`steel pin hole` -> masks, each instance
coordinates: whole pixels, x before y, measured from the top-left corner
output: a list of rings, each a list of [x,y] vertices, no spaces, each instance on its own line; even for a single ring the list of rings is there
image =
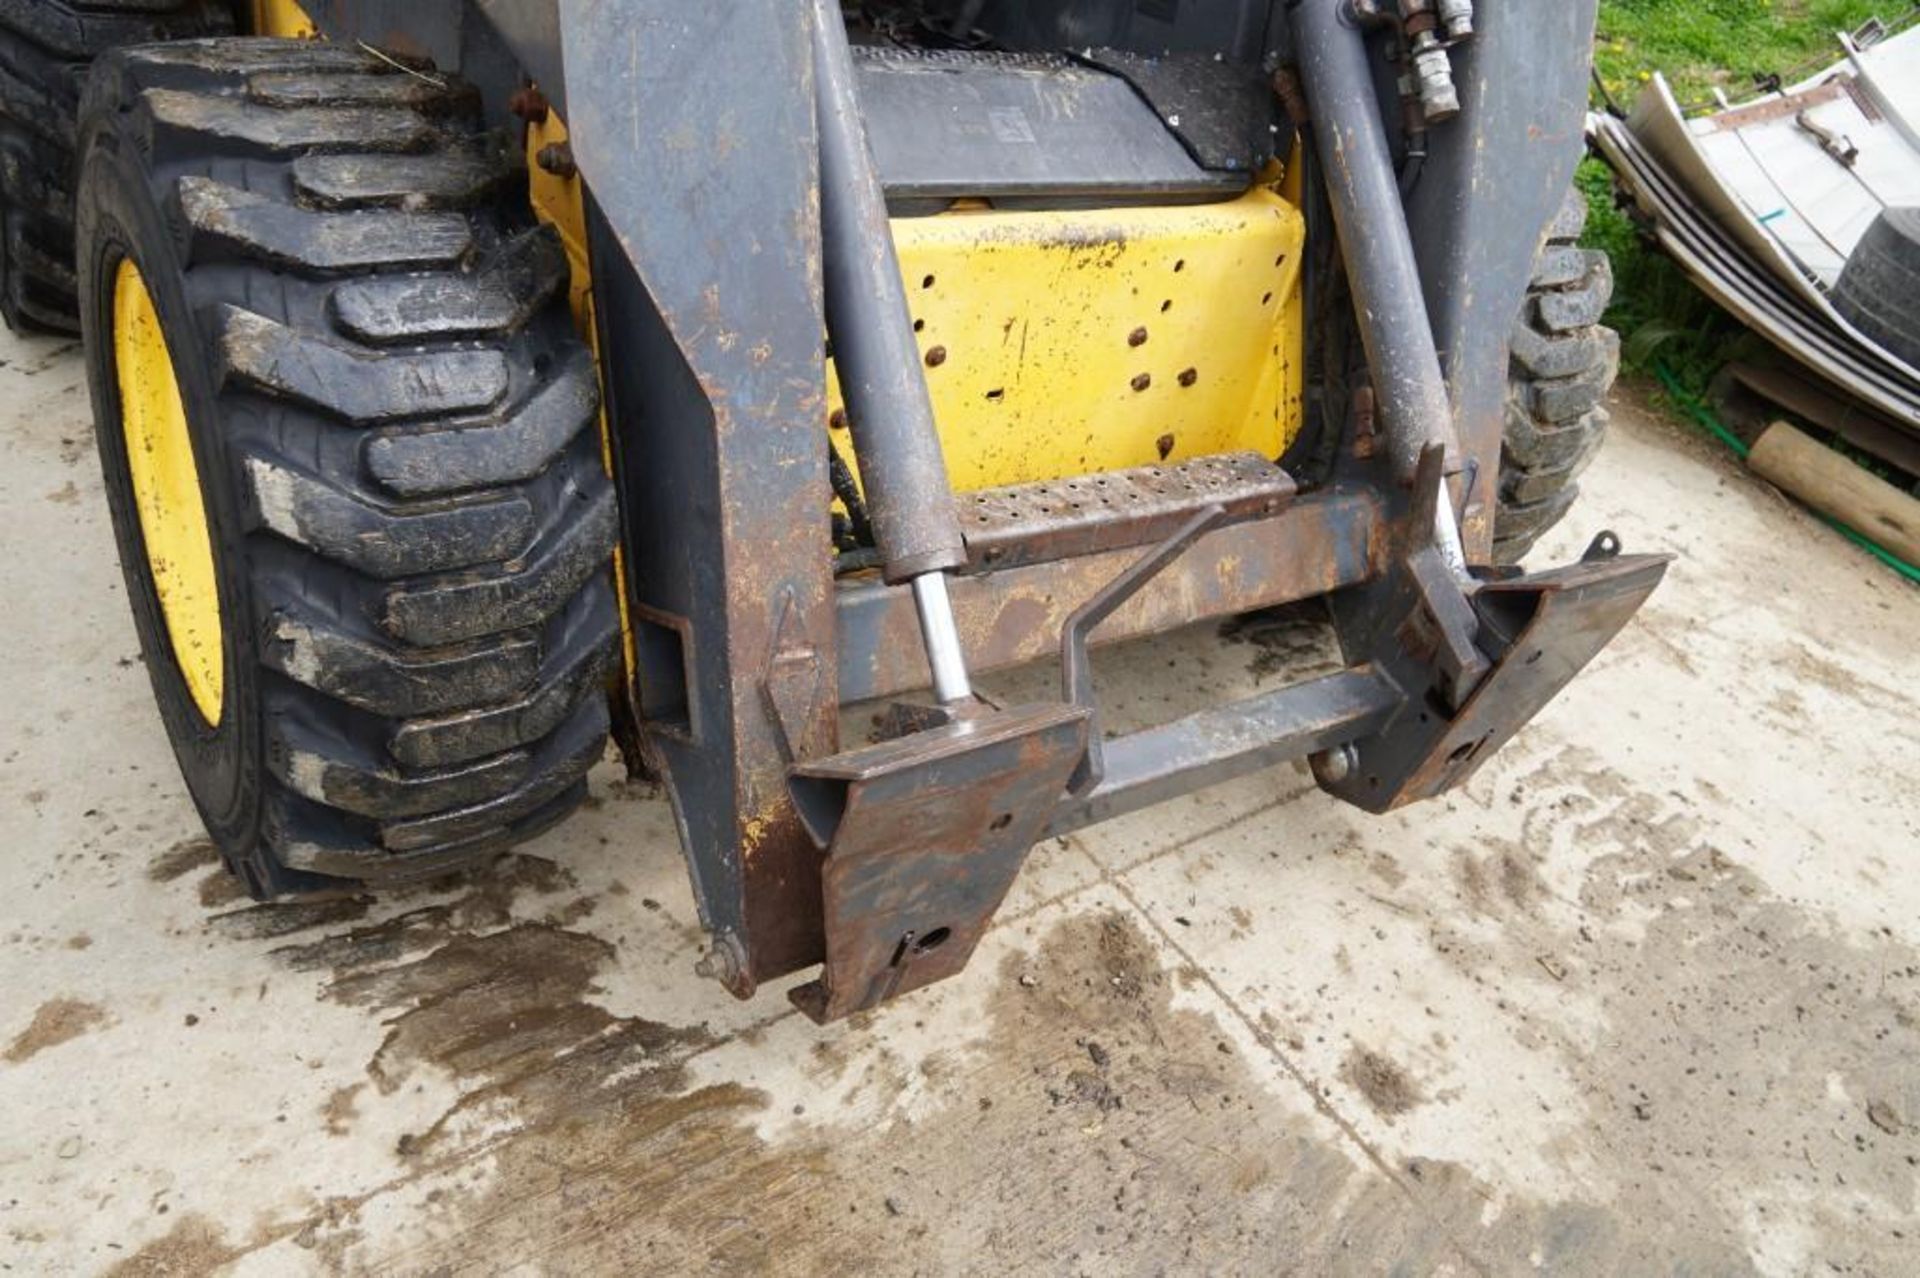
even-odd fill
[[[926,954],[943,946],[952,936],[951,928],[943,926],[936,928],[911,942],[911,950],[918,955]]]
[[[999,832],[1009,828],[1013,821],[1013,813],[1002,813],[991,823],[990,830],[994,832]]]

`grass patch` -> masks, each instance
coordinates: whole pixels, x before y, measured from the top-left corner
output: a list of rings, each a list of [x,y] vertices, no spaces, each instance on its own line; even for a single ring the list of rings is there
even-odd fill
[[[1684,108],[1711,109],[1716,87],[1737,100],[1755,91],[1757,77],[1777,75],[1789,83],[1839,59],[1836,32],[1857,30],[1875,17],[1889,24],[1913,11],[1913,0],[1602,0],[1596,49],[1596,67],[1609,95],[1627,107],[1657,73],[1665,74]],[[1577,179],[1592,208],[1585,243],[1612,255],[1617,291],[1606,322],[1624,336],[1627,366],[1650,372],[1655,362],[1665,365],[1688,391],[1702,395],[1720,367],[1757,339],[1701,293],[1672,261],[1647,242],[1631,219],[1616,206],[1612,173],[1600,160],[1587,159]]]
[[[1602,0],[1595,62],[1610,92],[1626,103],[1658,72],[1666,74],[1683,106],[1710,106],[1715,87],[1737,98],[1752,88],[1757,76],[1779,75],[1789,81],[1839,57],[1835,34],[1855,30],[1876,18],[1889,23],[1912,10],[1911,0]]]

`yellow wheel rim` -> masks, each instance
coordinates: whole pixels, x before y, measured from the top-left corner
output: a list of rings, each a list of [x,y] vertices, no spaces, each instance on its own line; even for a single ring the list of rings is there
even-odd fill
[[[137,266],[128,258],[119,266],[114,302],[114,341],[121,414],[132,490],[139,515],[146,555],[177,667],[201,716],[210,726],[220,723],[224,697],[224,649],[212,541],[183,400],[174,367],[152,298]]]

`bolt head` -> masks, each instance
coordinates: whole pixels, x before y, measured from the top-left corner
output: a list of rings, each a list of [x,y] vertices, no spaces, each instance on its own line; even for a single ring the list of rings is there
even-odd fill
[[[1338,746],[1310,757],[1310,767],[1318,783],[1324,787],[1338,786],[1348,780],[1358,768],[1358,758],[1356,749],[1351,744]]]

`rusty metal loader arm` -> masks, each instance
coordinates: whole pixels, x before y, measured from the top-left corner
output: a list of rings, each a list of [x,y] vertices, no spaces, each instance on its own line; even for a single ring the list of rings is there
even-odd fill
[[[1578,63],[1520,65],[1592,25],[1592,5],[1481,0],[1477,43],[1463,62],[1459,150],[1521,112],[1556,141],[1505,162],[1524,171],[1499,197],[1477,196],[1471,158],[1434,170],[1421,195],[1447,207],[1409,223],[1367,39],[1377,5],[1308,0],[1271,6],[1273,58],[1294,68],[1355,306],[1379,436],[1341,440],[1332,469],[1307,489],[1267,456],[1235,454],[956,496],[948,480],[838,1],[576,0],[556,18],[574,152],[590,190],[596,301],[625,524],[636,703],[651,761],[670,788],[713,950],[705,968],[743,998],[761,983],[824,964],[793,1000],[819,1021],[847,1016],[962,970],[1034,842],[1288,759],[1308,757],[1328,792],[1377,813],[1460,786],[1609,642],[1663,578],[1663,557],[1623,557],[1604,539],[1580,565],[1526,576],[1485,570],[1487,482],[1499,463],[1484,390],[1505,360],[1503,337],[1526,281],[1526,253],[1467,200],[1508,199],[1521,242],[1537,242],[1577,151]],[[1348,670],[1107,741],[1089,675],[1089,645],[1321,595],[1330,599]],[[875,541],[871,572],[837,574],[827,523],[825,343],[837,361]],[[1062,662],[1060,699],[1004,708],[974,696],[969,673],[1052,657]],[[899,705],[887,740],[849,748],[839,734],[843,704],[898,699],[931,685],[933,698]],[[1443,273],[1480,254],[1495,318],[1460,305]]]

